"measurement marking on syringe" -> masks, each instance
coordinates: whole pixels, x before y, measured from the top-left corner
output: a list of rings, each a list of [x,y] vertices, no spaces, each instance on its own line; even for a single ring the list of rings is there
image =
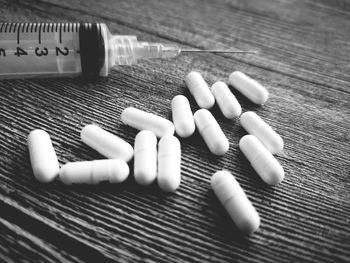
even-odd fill
[[[12,29],[13,24],[14,23],[10,23],[9,32],[10,34]]]
[[[18,57],[25,55],[35,55],[39,57],[44,56],[55,53],[57,57],[58,56],[61,55],[66,56],[70,53],[74,53],[74,51],[79,54],[80,52],[79,50],[75,51],[74,49],[69,49],[66,47],[62,48],[56,47],[56,49],[50,49],[46,48],[40,49],[38,46],[36,49],[26,50],[21,49],[23,48],[17,47],[16,50],[12,49],[6,49],[0,48],[0,57],[2,56],[6,56],[6,53],[15,55]]]
[[[39,44],[41,44],[41,28],[42,24],[40,22],[39,26],[38,35],[39,40]]]
[[[6,33],[7,32],[8,24],[7,22],[5,25],[4,33],[5,32]]]
[[[29,23],[25,23],[25,25],[23,25],[22,29],[22,33],[26,32],[27,33],[28,33],[29,27]]]
[[[20,44],[20,36],[19,38],[20,34],[20,25],[17,29],[17,44]]]
[[[59,30],[59,41],[61,45],[62,43],[62,28],[60,25]]]

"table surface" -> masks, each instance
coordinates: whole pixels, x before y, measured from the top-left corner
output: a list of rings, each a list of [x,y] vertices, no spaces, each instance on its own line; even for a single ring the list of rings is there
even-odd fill
[[[113,33],[137,35],[142,40],[177,44],[185,48],[258,50],[260,55],[186,54],[175,59],[144,61],[134,66],[116,67],[108,78],[92,81],[79,78],[65,78],[0,80],[0,162],[0,201],[1,205],[0,226],[1,234],[0,261],[67,262],[99,261],[144,262],[350,262],[350,73],[350,1],[303,0],[283,1],[227,1],[190,1],[154,0],[112,1],[24,0],[12,1],[0,0],[1,22],[67,22],[76,21],[105,22]],[[279,186],[271,187],[264,184],[238,149],[239,139],[246,134],[239,122],[225,119],[216,106],[211,110],[230,142],[230,151],[222,157],[212,156],[197,132],[189,139],[181,139],[182,153],[182,181],[177,193],[171,194],[163,193],[156,184],[146,187],[138,186],[131,175],[125,183],[114,185],[104,183],[97,186],[66,186],[57,180],[49,184],[42,184],[36,181],[31,170],[26,140],[28,133],[35,128],[45,129],[51,136],[60,164],[75,161],[100,159],[104,158],[80,141],[80,130],[85,124],[95,123],[133,144],[137,131],[121,123],[120,114],[125,107],[132,106],[171,119],[170,101],[175,95],[182,94],[188,96],[193,111],[199,109],[184,85],[184,76],[192,70],[199,70],[210,85],[218,80],[226,81],[231,71],[240,70],[262,83],[270,93],[270,98],[264,106],[256,106],[234,91],[244,111],[254,110],[284,138],[285,150],[276,157],[285,169],[285,179]],[[213,173],[224,168],[232,172],[261,216],[261,228],[248,238],[240,234],[210,188],[210,179]]]

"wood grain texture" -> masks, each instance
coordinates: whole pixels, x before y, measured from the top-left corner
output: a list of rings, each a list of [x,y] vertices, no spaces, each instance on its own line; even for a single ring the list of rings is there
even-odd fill
[[[114,1],[110,0],[96,1],[8,1],[0,0],[1,21],[98,21],[106,23],[112,32],[119,34],[136,34],[143,40],[173,43],[186,47],[201,48],[232,48],[259,50],[260,55],[184,55],[176,59],[145,61],[137,65],[116,68],[109,78],[90,82],[79,78],[10,80],[0,80],[0,199],[1,205],[0,228],[2,240],[0,244],[0,258],[4,261],[56,261],[183,262],[350,262],[350,256],[350,73],[350,17],[348,1],[204,1]],[[281,185],[272,188],[263,184],[238,149],[239,139],[246,133],[237,122],[226,120],[215,106],[212,111],[230,142],[230,150],[224,157],[212,156],[198,133],[188,139],[182,139],[182,181],[180,189],[172,195],[161,192],[156,185],[145,187],[137,186],[132,176],[122,185],[79,186],[67,187],[58,181],[45,185],[35,182],[30,166],[26,142],[26,135],[34,128],[42,128],[49,132],[61,164],[71,161],[98,159],[102,157],[80,141],[80,130],[85,124],[96,123],[132,144],[137,131],[120,123],[120,113],[126,106],[133,106],[171,119],[170,101],[175,95],[184,94],[189,98],[193,112],[198,108],[183,84],[184,76],[193,69],[200,70],[210,85],[217,80],[226,80],[231,71],[240,70],[256,79],[268,88],[271,98],[265,106],[257,107],[234,91],[244,111],[253,110],[263,117],[285,139],[285,150],[277,156],[286,171],[286,178]],[[263,219],[260,230],[251,237],[242,237],[210,189],[210,177],[214,172],[223,168],[232,171]]]
[[[52,244],[45,241],[36,237],[24,230],[20,227],[2,218],[0,220],[0,231],[2,239],[1,251],[0,258],[3,262],[17,262],[18,259],[29,261],[44,262],[57,262],[58,259],[61,262],[67,261],[72,262],[83,262],[69,253],[63,251],[58,247],[52,246]]]

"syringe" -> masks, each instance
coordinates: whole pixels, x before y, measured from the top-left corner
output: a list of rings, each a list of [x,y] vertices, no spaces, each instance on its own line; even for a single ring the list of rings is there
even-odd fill
[[[0,23],[0,78],[13,78],[30,77],[53,76],[70,76],[74,75],[93,76],[107,76],[113,67],[117,65],[130,65],[136,63],[139,59],[162,58],[169,58],[178,56],[181,52],[244,53],[255,53],[255,51],[208,50],[182,49],[175,45],[167,45],[158,43],[142,42],[138,41],[136,36],[120,35],[112,35],[104,23]]]

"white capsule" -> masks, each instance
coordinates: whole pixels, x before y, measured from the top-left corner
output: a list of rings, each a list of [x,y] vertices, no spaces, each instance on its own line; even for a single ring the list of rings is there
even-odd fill
[[[32,168],[34,176],[38,181],[46,183],[51,181],[55,179],[59,172],[59,165],[56,154],[54,149],[49,135],[46,131],[37,129],[30,132],[27,139],[30,158]]]
[[[251,234],[256,231],[259,227],[260,223],[260,219],[259,215],[249,200],[241,187],[232,174],[226,171],[218,171],[212,176],[211,181],[211,186],[216,195],[224,207],[239,230],[246,234]]]
[[[253,135],[247,135],[242,137],[239,143],[239,147],[250,163],[254,169],[264,182],[270,185],[276,185],[281,182],[284,178],[284,171],[282,167],[279,163],[274,157],[257,138]]]
[[[59,173],[60,180],[65,184],[70,185],[74,183],[79,184],[97,184],[103,181],[108,181],[111,183],[120,183],[126,180],[129,174],[129,168],[126,162],[122,160],[118,159],[105,159],[103,160],[85,161],[68,163],[62,166]]]
[[[207,83],[205,81],[200,73],[193,71],[192,71],[185,77],[185,81],[186,85],[200,108],[208,109],[214,106],[215,102],[215,99],[212,93],[211,93]]]
[[[212,92],[219,107],[224,116],[229,119],[233,119],[240,116],[242,111],[241,106],[234,95],[232,93],[226,83],[222,82],[223,81],[218,81],[213,84],[211,88],[211,92]]]
[[[181,179],[181,146],[179,140],[175,137],[171,135],[166,135],[160,139],[158,146],[158,172],[157,181],[159,186],[163,191],[170,192],[175,192],[180,185]]]
[[[234,71],[229,77],[229,84],[233,86],[235,88],[242,94],[254,103],[257,104],[263,104],[267,101],[268,97],[268,92],[263,86],[253,79],[249,77],[243,73],[238,71]]]
[[[201,110],[196,111],[194,115],[195,122],[200,134],[203,138],[209,149],[213,154],[218,155],[224,155],[228,151],[229,147],[229,142],[219,125],[213,116],[209,111],[204,109],[199,109]]]
[[[190,136],[194,133],[195,129],[195,125],[192,112],[190,106],[188,99],[184,96],[182,95],[178,95],[173,98],[171,103],[172,109],[172,117],[176,132],[180,137],[184,137],[185,138]]]
[[[121,115],[121,119],[123,123],[132,127],[139,130],[149,130],[153,132],[156,136],[160,138],[168,134],[173,135],[175,130],[174,126],[172,122],[164,118],[158,116],[132,107],[127,107],[129,108],[124,109]]]
[[[107,158],[112,159],[119,159],[123,160],[127,162],[131,160],[133,156],[133,147],[128,143],[122,139],[115,135],[95,125],[90,124],[85,126],[81,131],[81,140],[86,144]]]
[[[134,151],[134,174],[136,182],[141,185],[148,185],[152,183],[156,179],[157,175],[157,138],[153,132],[147,130],[143,130],[137,134],[135,138]]]
[[[257,137],[272,154],[280,153],[283,149],[284,144],[282,138],[265,122],[254,112],[250,111],[251,112],[246,112],[242,114],[240,118],[240,122],[242,126],[248,133],[253,135]]]

